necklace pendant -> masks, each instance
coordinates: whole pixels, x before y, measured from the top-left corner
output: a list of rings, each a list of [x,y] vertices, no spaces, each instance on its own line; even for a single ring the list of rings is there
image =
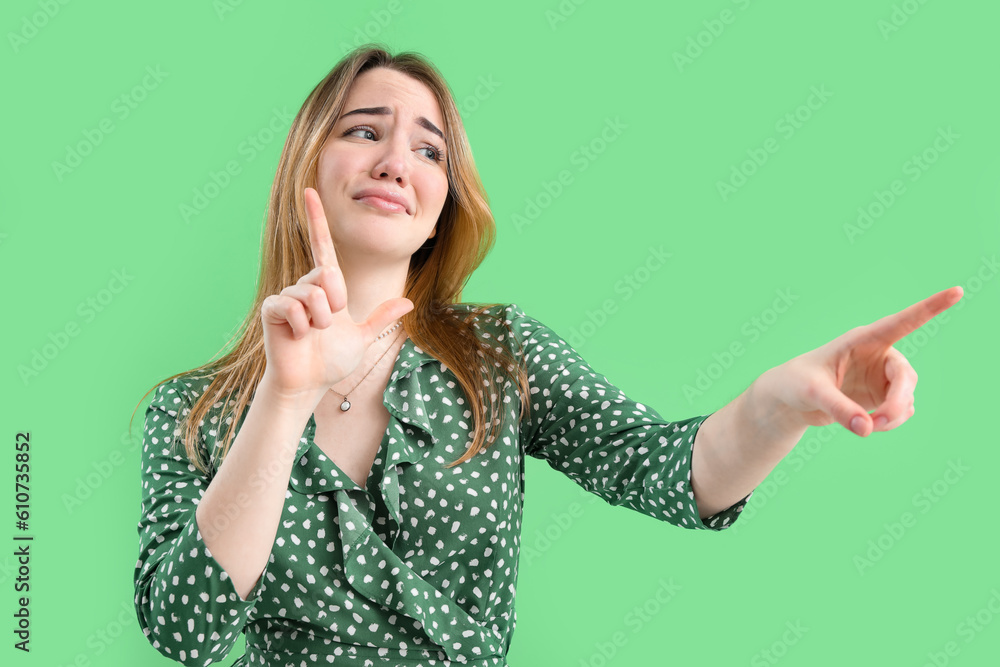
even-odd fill
[[[345,412],[349,410],[351,406],[351,403],[347,400],[345,399],[342,403],[340,407],[341,410]]]

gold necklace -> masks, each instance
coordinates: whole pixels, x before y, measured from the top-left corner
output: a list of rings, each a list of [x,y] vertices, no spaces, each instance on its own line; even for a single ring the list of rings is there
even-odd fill
[[[393,340],[389,347],[382,353],[369,370],[355,385],[347,394],[341,394],[345,398],[341,404],[340,409],[345,412],[350,409],[351,403],[347,399],[348,395],[354,391],[372,371],[393,346],[402,331]],[[399,320],[396,324],[376,337],[376,341],[381,338],[390,333],[400,326],[402,322]],[[334,391],[331,386],[330,391],[336,393],[340,393]]]

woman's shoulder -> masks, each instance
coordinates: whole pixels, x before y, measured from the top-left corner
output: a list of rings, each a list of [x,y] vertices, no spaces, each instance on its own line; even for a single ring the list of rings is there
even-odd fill
[[[193,412],[196,404],[207,391],[217,374],[197,369],[178,374],[160,383],[156,388],[152,399],[147,409],[147,419],[157,420],[156,413],[166,413],[170,418],[167,423],[173,424],[178,435],[181,424],[189,419]],[[197,424],[189,424],[195,431],[195,442],[203,461],[209,461],[214,473],[215,460],[224,431],[220,426],[232,422],[233,405],[225,405],[225,401],[218,401],[205,407]],[[228,412],[223,415],[223,407]]]
[[[490,320],[508,324],[519,318],[527,317],[524,311],[517,303],[479,302],[463,302],[450,304],[448,307],[463,315],[472,315],[474,321]]]
[[[468,313],[476,327],[484,338],[493,338],[498,341],[507,341],[513,343],[511,350],[521,353],[525,344],[544,340],[549,344],[565,344],[560,337],[543,322],[529,314],[517,303],[474,303],[454,303],[450,306],[463,314]]]
[[[524,324],[526,320],[532,320],[517,303],[478,302],[463,302],[448,305],[451,309],[473,323],[477,328],[496,335],[501,335],[507,332],[516,333],[517,329]]]
[[[196,370],[181,373],[171,377],[156,386],[151,403],[170,411],[184,412],[189,411],[197,400],[207,389],[215,376]]]

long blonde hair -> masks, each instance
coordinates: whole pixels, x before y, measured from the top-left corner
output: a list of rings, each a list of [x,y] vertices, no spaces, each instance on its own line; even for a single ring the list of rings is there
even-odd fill
[[[502,392],[482,390],[504,380],[494,368],[519,386],[523,419],[530,409],[527,374],[521,364],[501,346],[486,345],[477,336],[471,319],[496,304],[481,304],[463,317],[448,305],[461,302],[461,290],[495,243],[496,226],[451,89],[435,66],[413,51],[392,55],[380,44],[365,44],[348,53],[309,94],[290,127],[271,189],[262,246],[262,259],[256,297],[239,330],[222,349],[236,341],[232,351],[191,371],[192,375],[215,376],[181,424],[181,438],[190,461],[203,473],[209,470],[197,447],[198,429],[211,407],[223,401],[222,412],[235,403],[234,415],[240,415],[250,402],[262,377],[266,363],[260,309],[265,298],[291,285],[313,268],[303,193],[305,187],[317,187],[316,173],[319,154],[346,101],[351,85],[361,73],[378,66],[404,73],[425,84],[433,92],[443,114],[448,151],[447,171],[449,190],[438,221],[437,233],[412,255],[403,296],[413,301],[414,308],[402,317],[403,325],[415,344],[446,365],[455,374],[474,414],[473,441],[465,453],[448,467],[467,461],[495,440],[501,426]],[[234,440],[237,420],[234,416],[217,457],[220,465]],[[184,372],[166,378],[163,383],[188,373]]]

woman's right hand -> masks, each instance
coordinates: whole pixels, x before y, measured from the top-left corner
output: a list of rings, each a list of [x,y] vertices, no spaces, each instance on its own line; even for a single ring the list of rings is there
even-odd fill
[[[409,299],[401,297],[386,300],[375,309],[363,323],[354,323],[347,308],[347,291],[321,201],[316,189],[306,188],[304,194],[310,241],[315,268],[278,294],[269,296],[262,302],[261,313],[266,361],[264,378],[278,394],[291,397],[322,396],[331,387],[352,373],[380,332],[414,307]]]

